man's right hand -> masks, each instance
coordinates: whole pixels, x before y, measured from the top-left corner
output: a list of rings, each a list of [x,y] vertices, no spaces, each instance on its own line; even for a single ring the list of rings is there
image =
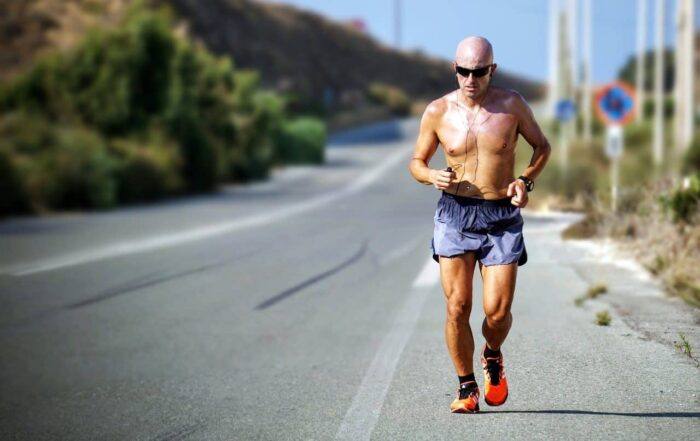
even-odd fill
[[[443,170],[437,169],[431,169],[430,174],[430,180],[435,188],[440,190],[444,190],[450,187],[456,178],[456,173],[452,171]]]

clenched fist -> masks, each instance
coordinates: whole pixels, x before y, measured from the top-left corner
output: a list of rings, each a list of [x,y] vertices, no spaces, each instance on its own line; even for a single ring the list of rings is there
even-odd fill
[[[524,182],[520,179],[517,179],[509,184],[507,191],[507,196],[512,197],[510,203],[520,208],[524,208],[527,204],[529,199],[526,187]]]
[[[440,190],[444,190],[450,187],[456,178],[456,173],[452,171],[452,170],[449,166],[447,169],[443,170],[434,169],[430,171],[430,180],[434,187]]]

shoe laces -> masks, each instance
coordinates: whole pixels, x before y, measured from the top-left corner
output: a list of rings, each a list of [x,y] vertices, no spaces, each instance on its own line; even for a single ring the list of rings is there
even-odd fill
[[[500,357],[496,358],[486,358],[486,369],[488,373],[491,385],[498,385],[500,382],[501,366],[500,361]]]
[[[478,393],[478,387],[477,383],[473,381],[471,381],[460,384],[459,393],[459,400],[467,399],[472,395]]]

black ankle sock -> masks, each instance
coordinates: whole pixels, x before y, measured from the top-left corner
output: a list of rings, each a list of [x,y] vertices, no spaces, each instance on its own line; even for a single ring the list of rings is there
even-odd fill
[[[458,376],[460,385],[463,383],[471,381],[474,381],[475,383],[475,378],[474,373],[472,373],[465,376]]]
[[[501,354],[500,348],[497,350],[493,350],[488,347],[488,345],[487,344],[484,352],[484,356],[488,358],[490,358],[499,357]]]

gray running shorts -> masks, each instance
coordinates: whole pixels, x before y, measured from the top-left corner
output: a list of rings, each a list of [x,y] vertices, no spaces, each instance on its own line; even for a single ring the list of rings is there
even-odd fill
[[[474,250],[477,259],[484,265],[510,264],[517,261],[519,267],[527,262],[527,254],[522,233],[524,222],[519,208],[510,203],[510,198],[488,200],[455,195],[443,191],[437,205],[434,221],[434,233],[431,243],[432,255],[434,260],[439,263],[439,256],[450,257]]]

